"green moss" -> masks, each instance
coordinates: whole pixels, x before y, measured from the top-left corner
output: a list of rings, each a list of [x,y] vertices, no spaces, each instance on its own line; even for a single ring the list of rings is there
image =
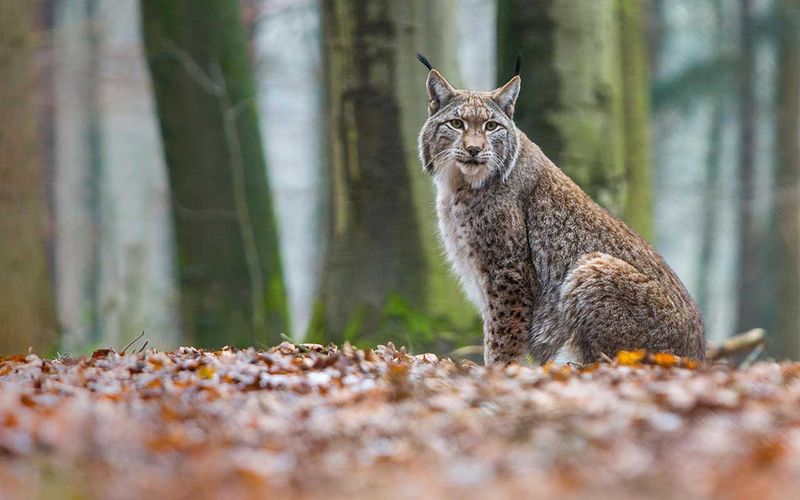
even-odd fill
[[[383,306],[374,327],[366,327],[367,321],[371,308],[364,305],[355,309],[341,332],[331,331],[323,327],[321,308],[324,308],[322,301],[317,301],[306,341],[320,344],[348,342],[359,347],[371,347],[391,341],[398,345],[403,345],[413,352],[430,351],[448,354],[453,348],[481,343],[482,326],[479,318],[474,313],[467,319],[462,318],[458,325],[454,324],[447,315],[434,315],[426,310],[414,307],[407,299],[396,293],[391,293]]]
[[[354,344],[358,343],[360,338],[364,335],[363,328],[365,320],[368,310],[366,306],[358,307],[351,316],[344,329],[341,336],[342,336],[343,340]]]

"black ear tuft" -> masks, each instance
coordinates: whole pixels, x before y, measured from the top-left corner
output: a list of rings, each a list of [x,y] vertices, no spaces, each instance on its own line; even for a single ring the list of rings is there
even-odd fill
[[[515,71],[514,75],[518,76],[520,75],[522,59],[521,52],[520,50],[517,55],[515,66]]]
[[[427,58],[423,55],[417,52],[416,57],[424,66],[426,66],[428,70],[432,70],[433,68],[431,64]]]

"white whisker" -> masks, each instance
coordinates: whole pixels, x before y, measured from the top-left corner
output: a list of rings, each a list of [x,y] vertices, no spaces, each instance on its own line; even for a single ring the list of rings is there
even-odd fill
[[[427,171],[430,166],[441,156],[445,154],[451,153],[456,151],[456,148],[447,148],[433,156],[433,158],[423,166],[423,170]]]

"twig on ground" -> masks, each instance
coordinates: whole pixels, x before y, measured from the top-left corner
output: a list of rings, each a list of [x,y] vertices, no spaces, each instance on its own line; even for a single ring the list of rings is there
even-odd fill
[[[765,345],[761,344],[755,347],[739,365],[739,369],[746,369],[756,361],[761,355],[765,349]]]
[[[149,342],[149,340],[146,340],[139,350],[135,353],[138,354],[144,351],[147,346]]]
[[[718,345],[710,345],[706,351],[706,360],[713,361],[732,356],[732,355],[751,351],[764,344],[766,334],[764,329],[756,328],[730,338]]]
[[[133,344],[144,336],[145,332],[144,329],[140,334],[139,336],[138,336],[134,339],[122,350],[120,354],[125,354],[128,348],[132,346]]]
[[[467,345],[455,349],[450,352],[450,357],[455,357],[462,358],[473,355],[483,355],[483,346],[479,345]]]
[[[305,353],[312,352],[312,350],[305,346],[305,345],[297,343],[292,339],[284,333],[280,333],[280,337],[285,341],[291,344],[299,350],[300,352]]]

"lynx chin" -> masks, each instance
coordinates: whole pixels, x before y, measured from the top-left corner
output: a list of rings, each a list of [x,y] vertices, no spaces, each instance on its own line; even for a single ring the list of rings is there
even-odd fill
[[[449,260],[466,293],[482,315],[484,327],[484,355],[486,364],[522,361],[530,354],[540,364],[557,358],[585,363],[622,350],[645,349],[698,359],[704,358],[705,344],[702,314],[678,278],[655,249],[634,231],[594,202],[541,151],[513,122],[514,106],[522,84],[518,74],[502,87],[489,93],[456,89],[434,68],[427,76],[428,116],[419,137],[419,154],[424,170],[431,175],[437,191],[436,202],[439,229]]]

